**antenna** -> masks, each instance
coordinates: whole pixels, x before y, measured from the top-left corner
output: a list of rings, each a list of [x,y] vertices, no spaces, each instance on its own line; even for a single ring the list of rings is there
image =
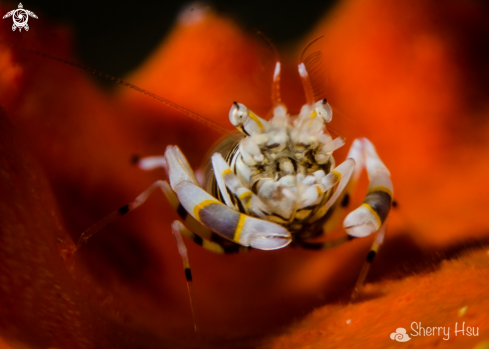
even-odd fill
[[[315,39],[308,43],[304,49],[303,49],[299,58],[299,71],[304,89],[305,94],[307,103],[312,105],[316,102],[315,97],[313,86],[311,78],[309,74],[312,73],[307,71],[306,66],[311,62],[311,57],[307,57],[304,61],[304,57],[308,49],[316,42],[324,37],[324,35]],[[317,56],[322,54],[319,52],[311,54],[314,63],[317,63]]]
[[[126,87],[130,88],[157,100],[166,105],[202,123],[223,134],[228,135],[233,134],[233,132],[206,118],[194,112],[153,93],[128,82],[105,73],[91,68],[82,64],[74,62],[57,57],[35,50],[15,45],[10,44],[0,40],[1,43],[12,48],[17,49],[58,62],[84,70],[104,78],[108,79]]]
[[[275,62],[274,73],[273,78],[271,95],[272,105],[274,106],[281,103],[280,87],[280,83],[281,67],[280,58],[277,50],[268,37],[264,35],[261,31],[255,30],[258,35],[263,39],[273,53],[274,54]]]

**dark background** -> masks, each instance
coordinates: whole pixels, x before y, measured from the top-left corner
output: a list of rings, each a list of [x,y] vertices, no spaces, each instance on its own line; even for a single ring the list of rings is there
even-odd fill
[[[28,0],[22,1],[24,8],[34,12],[40,19],[30,21],[46,21],[69,25],[74,32],[76,45],[75,50],[80,61],[91,67],[116,76],[123,76],[132,69],[138,66],[171,28],[180,10],[194,2],[188,1],[134,1],[130,3],[114,1],[43,1]],[[283,44],[293,42],[309,31],[325,13],[336,4],[338,0],[301,0],[292,5],[283,4],[277,1],[269,2],[254,0],[235,2],[215,0],[204,2],[219,13],[231,17],[245,28],[257,28],[271,39],[274,44],[280,48]],[[18,2],[9,2],[16,9]],[[35,30],[34,22],[30,29]]]

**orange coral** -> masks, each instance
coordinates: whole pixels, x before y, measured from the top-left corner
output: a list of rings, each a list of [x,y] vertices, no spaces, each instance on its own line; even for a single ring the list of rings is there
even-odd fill
[[[485,277],[489,270],[489,250],[467,250],[458,256],[459,260],[444,260],[439,264],[431,264],[428,273],[408,277],[402,280],[387,280],[367,285],[365,293],[371,295],[372,299],[358,303],[346,305],[329,305],[316,310],[300,323],[292,327],[287,334],[268,342],[264,347],[277,348],[350,348],[359,346],[377,348],[391,348],[404,346],[412,348],[475,348],[478,344],[489,343],[483,340],[489,338],[489,315],[488,311],[489,301],[486,295],[489,291],[489,284]],[[398,328],[404,328],[411,339],[406,343],[396,343],[389,336]],[[478,336],[468,335],[468,327],[474,328]],[[432,333],[425,331],[430,327],[437,327],[436,331]]]

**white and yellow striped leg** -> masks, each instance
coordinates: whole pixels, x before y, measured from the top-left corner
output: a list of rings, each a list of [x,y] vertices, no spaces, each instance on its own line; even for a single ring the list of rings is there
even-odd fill
[[[177,231],[184,236],[198,245],[211,252],[218,254],[226,254],[241,253],[246,252],[251,248],[249,247],[241,246],[241,245],[226,241],[228,244],[224,243],[224,241],[214,241],[209,239],[203,238],[199,235],[195,233],[183,225],[180,221],[177,220],[172,223],[172,229],[174,232]],[[213,235],[211,239],[214,237]]]
[[[292,238],[290,233],[283,227],[277,224],[240,213],[228,207],[209,194],[199,187],[193,174],[189,173],[188,169],[182,161],[185,157],[176,146],[168,146],[165,153],[165,157],[167,166],[167,172],[172,190],[176,193],[179,201],[188,213],[209,229],[223,237],[238,244],[264,250],[271,250],[285,247],[291,242]]]
[[[345,218],[343,225],[347,233],[353,237],[363,237],[376,233],[376,237],[363,265],[353,293],[350,301],[353,301],[357,298],[368,273],[371,264],[378,251],[378,250],[384,239],[385,233],[386,222],[392,203],[393,191],[393,187],[389,171],[379,157],[372,143],[366,138],[354,140],[348,156],[354,158],[359,166],[355,170],[353,176],[352,181],[356,181],[361,171],[365,166],[369,180],[368,191],[362,204]]]
[[[220,236],[214,233],[191,216],[185,209],[178,200],[178,198],[172,190],[166,180],[163,185],[163,190],[169,202],[182,219],[191,229],[186,228],[180,221],[174,221],[172,225],[172,230],[177,231],[198,245],[212,252],[220,254],[225,254],[246,252],[249,248],[221,238]]]
[[[362,138],[354,141],[348,157],[354,158],[359,165],[354,174],[353,179],[356,179],[364,163],[369,180],[368,192],[362,204],[345,218],[343,225],[346,232],[350,235],[356,237],[364,237],[378,231],[384,223],[388,215],[392,203],[393,187],[390,177],[390,173],[377,154],[373,145],[368,139]]]
[[[199,239],[201,240],[205,239],[210,241],[214,235],[211,230],[205,227],[189,214],[181,204],[178,199],[178,198],[171,188],[167,181],[163,181],[161,188],[166,197],[169,202],[185,223],[191,227],[191,229],[198,233],[191,233],[196,237],[190,239],[198,243]],[[138,167],[144,170],[152,170],[161,167],[167,169],[166,159],[164,155],[162,156],[154,156],[138,159],[137,163]],[[190,167],[186,161],[184,158],[186,171],[191,171]]]
[[[229,241],[229,244],[225,243],[220,236],[218,236],[188,213],[178,199],[177,195],[173,191],[167,181],[163,181],[161,188],[172,206],[182,219],[191,229],[188,229],[182,225],[181,234],[185,236],[197,244],[210,251],[217,253],[235,253],[247,251],[247,247],[236,244]],[[138,160],[138,166],[144,170],[151,170],[160,167],[167,169],[166,156],[152,156]],[[197,182],[192,175],[192,171],[183,154],[178,153],[178,160],[183,169],[190,176],[188,176],[195,185]],[[217,178],[218,186],[223,192],[223,198],[227,198],[226,202],[230,201],[227,191],[223,190],[218,176]],[[222,177],[220,177],[223,186],[224,184]],[[176,227],[179,227],[177,223]]]

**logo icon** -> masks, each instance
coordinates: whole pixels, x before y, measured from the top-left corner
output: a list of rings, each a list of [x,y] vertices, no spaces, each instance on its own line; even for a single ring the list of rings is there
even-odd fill
[[[390,338],[399,342],[406,342],[410,340],[411,339],[404,328],[398,328],[395,330],[397,331],[390,334]]]
[[[5,15],[3,16],[3,20],[4,19],[11,16],[13,17],[13,23],[12,30],[15,31],[17,27],[18,28],[20,33],[22,28],[24,28],[27,32],[29,29],[29,27],[27,23],[28,21],[28,17],[30,16],[37,19],[39,18],[32,12],[24,9],[22,3],[19,3],[18,8],[18,9],[10,11]]]

